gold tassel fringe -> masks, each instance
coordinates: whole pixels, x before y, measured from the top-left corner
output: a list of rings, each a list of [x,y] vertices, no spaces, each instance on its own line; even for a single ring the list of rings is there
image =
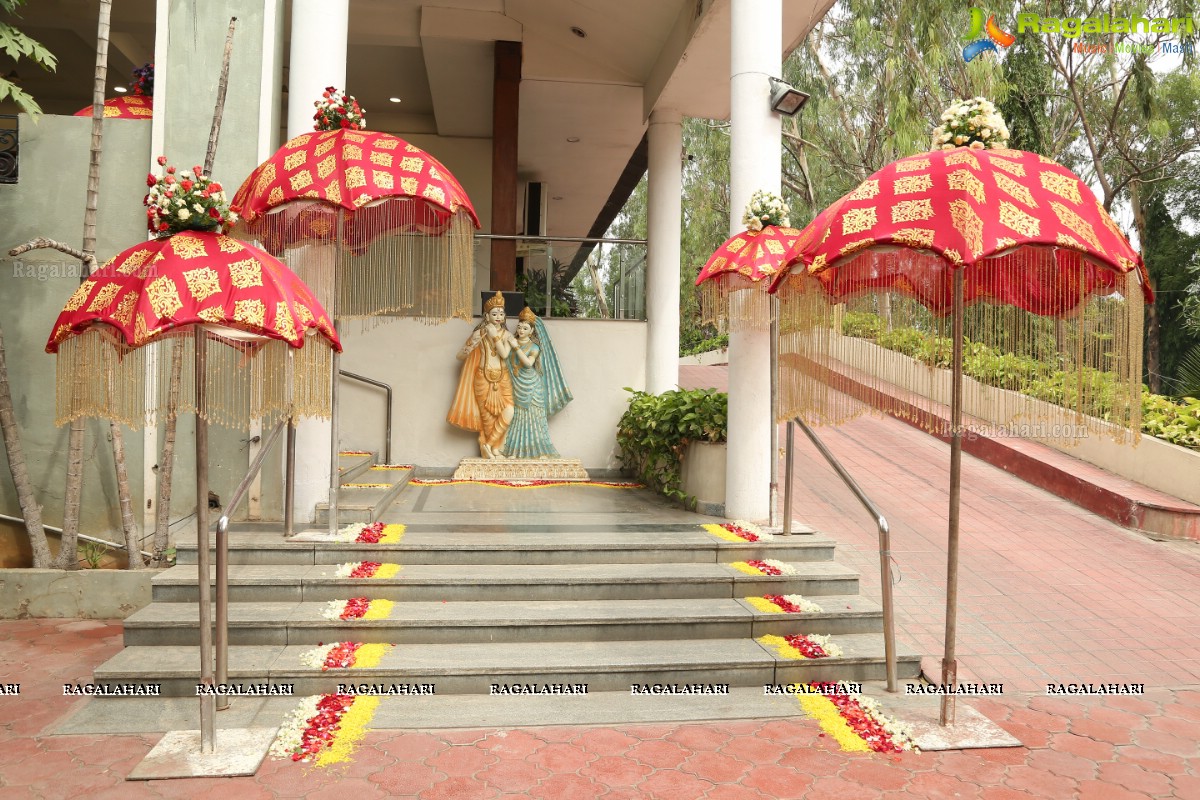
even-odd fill
[[[769,279],[753,282],[737,274],[730,273],[714,277],[697,287],[698,298],[702,323],[714,325],[721,331],[729,330],[734,331],[766,327],[772,320],[771,297],[767,292]]]

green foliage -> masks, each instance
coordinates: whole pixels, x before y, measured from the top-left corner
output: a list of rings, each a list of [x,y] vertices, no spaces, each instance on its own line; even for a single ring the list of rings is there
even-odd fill
[[[694,500],[683,493],[681,486],[681,468],[683,453],[688,443],[693,441],[724,442],[727,432],[728,395],[711,389],[677,390],[655,395],[626,388],[632,393],[628,408],[618,423],[617,441],[621,451],[622,463],[645,484],[668,497],[692,505]]]
[[[997,350],[984,344],[968,340],[964,342],[963,374],[987,385],[1019,392],[1050,403],[1065,405],[1082,390],[1087,395],[1098,398],[1098,406],[1104,414],[1113,407],[1117,394],[1123,388],[1116,374],[1087,367],[1070,371],[1057,370],[1047,371],[1046,366],[1035,358]],[[870,313],[847,313],[842,320],[842,335],[866,339],[932,366],[947,368],[951,365],[952,343],[950,339],[922,332],[913,328],[897,328],[886,332],[882,318]],[[1191,396],[1178,401],[1144,390],[1142,432],[1175,444],[1200,450],[1200,401]],[[1197,371],[1200,374],[1200,350],[1195,354]]]
[[[0,19],[0,50],[15,62],[23,57],[29,59],[49,71],[54,71],[57,64],[57,58],[38,42],[22,33],[17,28]],[[35,119],[43,112],[32,96],[22,90],[6,78],[0,77],[0,102],[11,98],[21,110]],[[26,0],[0,0],[0,13],[15,16],[15,10]]]
[[[710,351],[727,349],[729,344],[729,333],[724,333],[714,336],[705,336],[702,329],[693,328],[688,330],[686,339],[681,331],[680,346],[680,355],[685,356],[701,354]]]
[[[107,554],[108,548],[106,544],[90,541],[83,541],[80,547],[81,558],[86,564],[89,569],[98,569],[103,559]]]
[[[552,259],[553,271],[551,289],[554,317],[576,317],[579,309],[579,301],[568,279],[568,266],[557,259]],[[527,265],[522,273],[516,276],[516,290],[524,293],[526,305],[537,314],[546,317],[545,268],[532,267]]]

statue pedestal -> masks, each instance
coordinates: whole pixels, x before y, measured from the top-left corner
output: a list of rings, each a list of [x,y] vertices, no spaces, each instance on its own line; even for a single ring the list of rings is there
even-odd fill
[[[549,480],[582,481],[589,480],[589,475],[583,467],[580,459],[526,459],[504,458],[493,459],[479,458],[467,458],[462,460],[453,476],[455,480]]]

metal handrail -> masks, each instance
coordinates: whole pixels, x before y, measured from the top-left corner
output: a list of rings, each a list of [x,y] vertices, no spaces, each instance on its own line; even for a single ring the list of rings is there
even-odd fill
[[[102,544],[108,547],[119,550],[127,550],[127,545],[79,533],[76,537],[80,540],[97,544]],[[0,513],[0,521],[15,523],[23,525],[27,522],[22,518]],[[63,533],[62,529],[44,523],[42,527],[46,530],[60,534]],[[138,550],[140,554],[147,557],[153,558],[153,554],[143,550]]]
[[[277,424],[260,449],[245,475],[234,491],[216,526],[216,598],[215,613],[216,683],[220,685],[228,683],[228,531],[230,523],[230,516],[245,497],[252,482],[259,472],[269,452],[284,429],[289,426],[285,419]],[[218,694],[216,707],[219,711],[229,707],[228,694]],[[200,575],[198,579],[207,581],[207,575]]]
[[[392,399],[393,393],[392,387],[388,384],[362,375],[344,370],[339,370],[340,375],[364,383],[383,389],[386,393],[384,462],[391,465],[391,451],[393,411]]]
[[[891,557],[889,524],[882,513],[808,425],[798,417],[793,417],[790,422],[800,427],[840,478],[874,519],[878,528],[884,626],[884,636],[887,686],[888,692],[898,692],[894,622],[894,607],[890,568]],[[794,441],[792,424],[788,424],[786,438],[785,483],[783,532],[788,535],[791,531],[792,479],[792,468]]]
[[[476,234],[474,238],[481,240],[501,240],[570,243],[595,244],[648,244],[648,239],[607,238],[585,237],[540,236],[520,234],[514,235],[490,234]]]

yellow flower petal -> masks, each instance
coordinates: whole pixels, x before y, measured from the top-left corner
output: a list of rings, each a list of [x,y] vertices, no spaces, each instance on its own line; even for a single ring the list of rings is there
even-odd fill
[[[366,620],[379,620],[388,619],[393,608],[394,604],[391,600],[371,600],[368,607],[362,618]]]
[[[378,666],[382,658],[394,645],[383,643],[362,644],[355,652],[355,662],[352,668],[360,669],[363,668],[372,668]]]
[[[827,698],[819,694],[798,694],[796,696],[802,709],[813,719],[817,721],[823,731],[834,739],[845,752],[867,752],[871,749],[866,741],[859,736],[849,725],[841,715],[836,706]]]
[[[743,599],[758,610],[763,612],[772,613],[783,613],[779,607],[765,597],[747,597]]]
[[[366,733],[366,727],[371,721],[380,701],[380,697],[370,696],[358,696],[348,710],[343,714],[329,747],[320,753],[316,761],[317,768],[347,762]]]

